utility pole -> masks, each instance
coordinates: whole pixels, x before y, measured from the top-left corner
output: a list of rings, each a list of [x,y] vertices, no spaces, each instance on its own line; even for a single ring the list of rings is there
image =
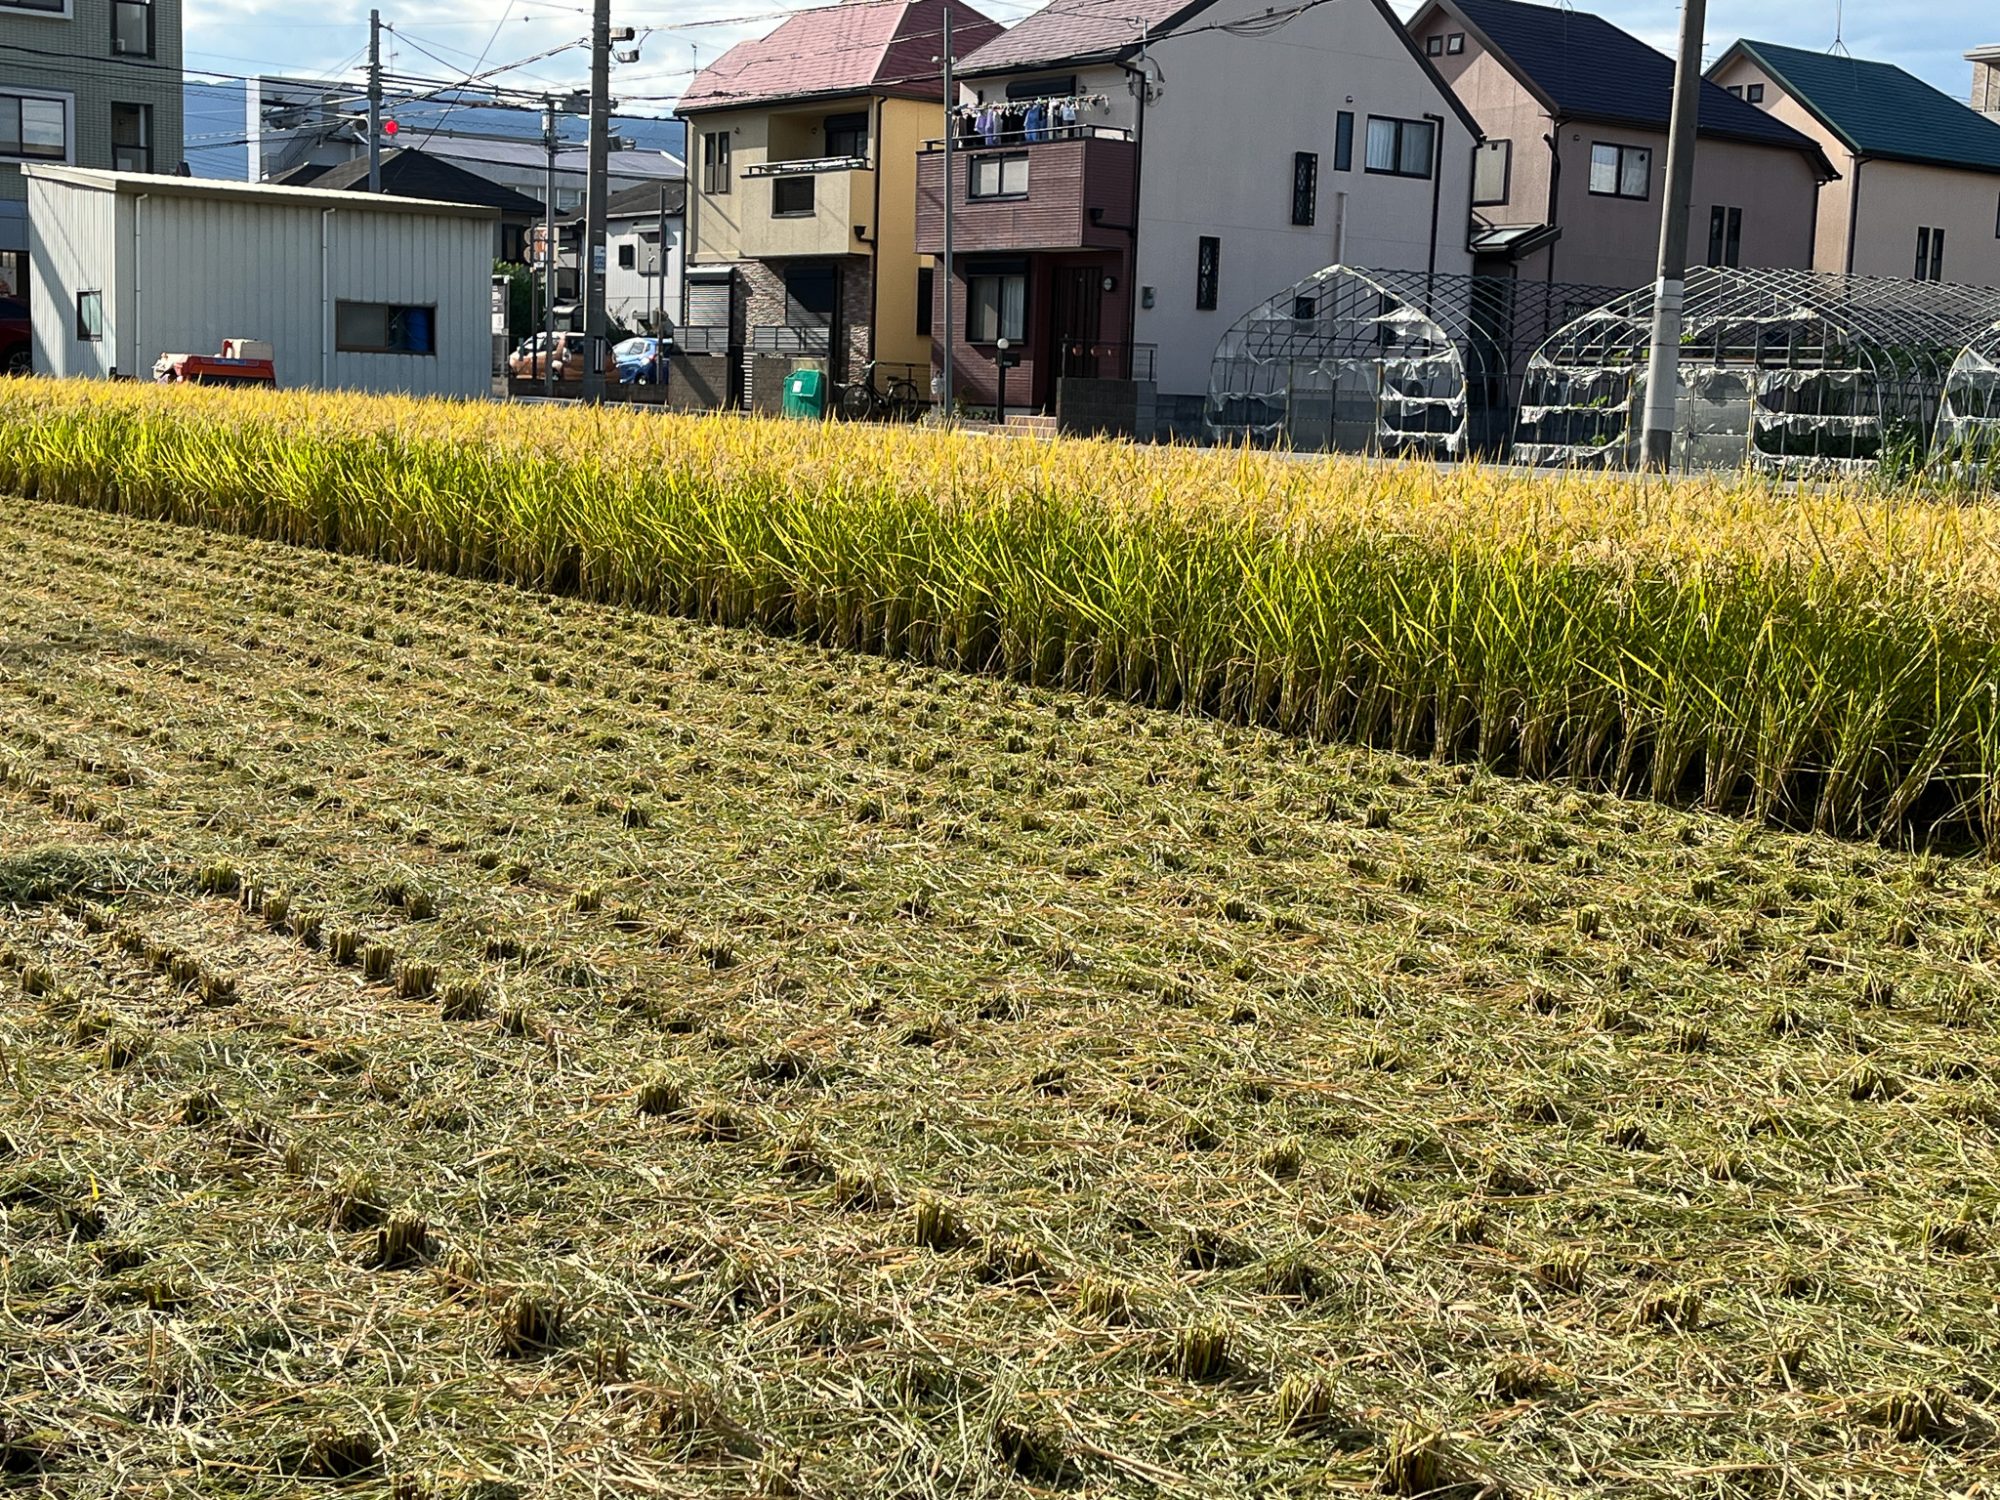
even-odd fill
[[[1690,212],[1702,73],[1701,60],[1705,28],[1706,0],[1684,0],[1679,52],[1674,86],[1663,207],[1663,218],[1647,373],[1643,458],[1644,468],[1664,472],[1671,468],[1675,433]]]
[[[943,292],[941,386],[938,395],[939,413],[948,424],[953,416],[954,360],[953,275],[953,223],[954,155],[953,108],[955,104],[954,61],[952,54],[952,15],[949,3],[943,9],[942,36],[943,135],[942,248]]]
[[[381,190],[381,113],[383,97],[380,43],[381,23],[379,10],[370,10],[368,80],[368,192],[380,194]]]
[[[544,99],[543,142],[545,153],[545,194],[543,264],[543,337],[542,346],[544,395],[552,396],[554,383],[553,364],[556,257],[556,173],[558,138],[556,126],[556,100],[550,95]]]
[[[605,241],[608,188],[610,27],[610,0],[593,0],[585,231],[579,255],[580,273],[584,281],[585,365],[582,376],[582,398],[587,402],[601,402],[604,396],[603,346],[606,332],[605,281]]]

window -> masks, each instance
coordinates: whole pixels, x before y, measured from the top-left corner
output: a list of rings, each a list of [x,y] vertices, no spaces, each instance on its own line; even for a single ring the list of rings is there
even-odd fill
[[[633,270],[637,268],[636,246],[633,242],[627,241],[617,245],[618,267],[623,270]]]
[[[1942,228],[1920,227],[1917,231],[1915,274],[1916,280],[1943,281],[1945,232]]]
[[[815,205],[814,179],[810,174],[772,178],[772,213],[773,217],[790,216],[812,216]]]
[[[916,306],[915,333],[920,336],[930,336],[933,328],[933,304],[935,292],[935,273],[932,267],[918,267],[916,287]]]
[[[151,57],[155,52],[153,7],[150,0],[111,0],[111,51],[114,56]]]
[[[1644,200],[1649,196],[1651,149],[1604,143],[1593,143],[1588,190],[1591,194]]]
[[[60,98],[0,94],[0,157],[63,161],[68,157],[68,104]]]
[[[1310,322],[1316,317],[1316,297],[1309,295],[1301,295],[1294,298],[1292,317],[1295,321]]]
[[[1446,51],[1448,55],[1461,55],[1464,51],[1465,37],[1463,33],[1452,33],[1447,37]]]
[[[386,353],[434,355],[435,308],[431,306],[403,306],[390,304],[338,301],[335,310],[335,346],[339,352]]]
[[[1026,197],[1028,190],[1029,158],[1027,153],[1011,153],[1003,155],[984,155],[973,157],[969,162],[968,197],[975,199]]]
[[[827,329],[832,327],[836,310],[838,283],[835,268],[828,265],[792,266],[785,271],[786,323],[789,327]]]
[[[584,193],[579,189],[558,188],[556,192],[556,203],[558,212],[573,210],[581,205]]]
[[[150,123],[151,108],[146,105],[114,103],[111,107],[112,164],[114,170],[123,172],[148,173],[153,170]]]
[[[970,275],[968,279],[967,339],[973,343],[992,343],[1003,337],[1016,344],[1024,338],[1026,290],[1026,275],[1020,271]]]
[[[1061,98],[1076,95],[1079,91],[1076,75],[1047,75],[1008,82],[1004,97],[1010,101]]]
[[[102,292],[95,290],[84,290],[77,294],[77,308],[76,337],[80,342],[101,342],[103,331]]]
[[[71,0],[0,0],[0,9],[23,10],[65,16],[71,14]]]
[[[1760,83],[1753,83],[1746,86],[1744,93],[1747,101],[1754,104],[1763,103],[1765,96],[1765,85]]]
[[[1427,38],[1425,47],[1426,55],[1434,57],[1444,55],[1444,38],[1442,34],[1436,34]]]
[[[1366,147],[1366,172],[1429,179],[1435,136],[1434,122],[1370,116]]]
[[[1198,239],[1196,278],[1196,310],[1215,310],[1218,303],[1220,238],[1204,236]]]
[[[702,144],[703,192],[714,195],[728,194],[731,190],[731,139],[726,129],[705,132]]]
[[[1293,165],[1291,223],[1295,226],[1312,226],[1316,220],[1318,154],[1311,152],[1295,152]]]
[[[1502,204],[1510,197],[1511,140],[1487,141],[1476,147],[1474,153],[1473,194],[1472,201],[1475,206]]]
[[[1707,264],[1711,266],[1740,267],[1740,251],[1742,212],[1741,207],[1727,207],[1718,205],[1711,208]]]
[[[1337,171],[1349,171],[1352,167],[1354,116],[1351,111],[1338,111],[1336,121],[1334,166]]]
[[[868,153],[869,119],[866,111],[828,116],[824,122],[824,154],[830,158],[866,158]]]

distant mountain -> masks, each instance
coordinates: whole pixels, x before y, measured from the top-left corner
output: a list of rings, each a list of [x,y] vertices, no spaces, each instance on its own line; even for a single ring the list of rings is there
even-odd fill
[[[245,85],[241,83],[188,83],[184,86],[184,158],[197,176],[243,180],[248,170]],[[405,142],[415,142],[432,129],[505,138],[539,139],[541,124],[539,113],[481,105],[475,97],[388,101],[384,117],[394,119]],[[684,129],[678,120],[646,116],[613,115],[612,134],[630,139],[638,150],[669,152],[684,159]],[[575,116],[559,116],[558,132],[564,141],[581,145],[587,138],[587,121]]]

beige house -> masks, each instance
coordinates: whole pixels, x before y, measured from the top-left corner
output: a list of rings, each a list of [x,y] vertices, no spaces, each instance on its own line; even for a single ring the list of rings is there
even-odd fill
[[[1674,64],[1669,58],[1596,15],[1519,0],[1428,0],[1408,24],[1413,37],[1478,122],[1485,139],[1475,148],[1471,245],[1478,273],[1626,288],[1649,283],[1656,273]],[[1815,263],[1815,212],[1822,183],[1836,175],[1824,152],[1810,136],[1716,87],[1704,87],[1693,185],[1690,257],[1698,263],[1748,267],[1806,267]]]
[[[681,343],[692,352],[729,355],[738,364],[745,403],[765,409],[779,404],[784,378],[799,368],[821,368],[837,383],[859,379],[868,360],[882,361],[926,388],[930,355],[931,275],[916,250],[916,173],[920,144],[942,133],[943,91],[937,56],[947,5],[951,11],[954,51],[963,55],[998,34],[1000,28],[958,0],[848,0],[798,13],[762,39],[734,47],[697,76],[676,109],[688,125],[687,308]]]
[[[2000,124],[1893,65],[1743,39],[1733,45],[1708,72],[1710,81],[1817,140],[1842,174],[1819,194],[1814,269],[1836,272],[2000,286]]]

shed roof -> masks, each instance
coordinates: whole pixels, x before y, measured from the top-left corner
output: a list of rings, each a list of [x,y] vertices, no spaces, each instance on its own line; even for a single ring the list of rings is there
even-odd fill
[[[1740,53],[1757,63],[1857,155],[2000,173],[2000,124],[1894,65],[1745,39],[1736,43],[1722,61]]]
[[[381,159],[382,192],[399,197],[488,206],[506,217],[539,217],[543,211],[541,201],[471,172],[418,148],[401,148],[384,153]],[[328,167],[307,164],[274,179],[279,186],[316,188],[320,190],[366,192],[369,170],[366,156]]]
[[[763,38],[738,44],[698,74],[676,106],[679,114],[800,98],[860,94],[942,99],[942,81],[934,59],[940,52],[945,11],[950,11],[955,51],[963,55],[999,33],[1000,26],[961,0],[842,0],[794,14]]]
[[[499,211],[489,206],[390,195],[155,174],[130,173],[62,165],[28,163],[20,168],[29,178],[119,194],[232,200],[264,205],[425,216],[497,220]]]
[[[1439,7],[1459,17],[1557,115],[1665,132],[1670,122],[1675,61],[1599,16],[1524,0],[1431,0],[1424,12]],[[1827,178],[1837,175],[1816,141],[1704,79],[1699,108],[1699,135],[1792,149],[1811,156]]]

